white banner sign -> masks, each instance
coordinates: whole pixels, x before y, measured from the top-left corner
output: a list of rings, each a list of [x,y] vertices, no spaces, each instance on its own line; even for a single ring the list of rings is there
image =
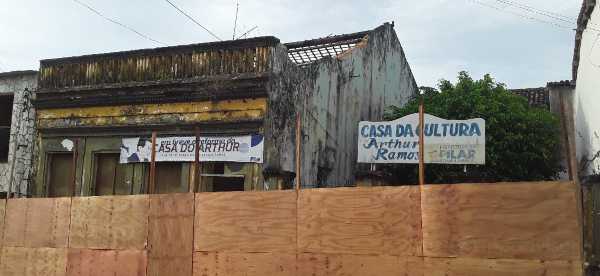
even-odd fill
[[[264,140],[262,135],[249,135],[245,136],[211,137],[200,137],[199,152],[199,161],[205,161],[249,162],[258,163],[263,163],[263,156]],[[163,137],[156,139],[156,151],[155,160],[158,162],[173,161],[186,162],[195,162],[195,153],[196,137]],[[121,148],[120,163],[127,163],[150,162],[151,157],[152,145],[150,139],[136,138],[123,138]]]
[[[485,120],[479,118],[467,120],[447,120],[425,113],[424,144],[424,163],[459,164],[485,164]],[[419,163],[419,157],[419,116],[417,112],[392,121],[384,122],[372,122],[364,121],[359,123],[358,152],[358,163]]]

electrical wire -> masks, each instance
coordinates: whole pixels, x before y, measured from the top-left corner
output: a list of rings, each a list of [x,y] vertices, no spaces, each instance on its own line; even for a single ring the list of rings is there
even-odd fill
[[[141,37],[156,43],[164,46],[168,46],[168,45],[162,42],[152,38],[149,36],[138,31],[133,28],[118,21],[114,19],[108,17],[89,5],[78,0],[72,0],[75,2],[101,17],[106,20],[122,27],[136,34]]]
[[[164,0],[167,2],[174,8],[189,19],[197,25],[204,29],[206,31],[215,38],[220,41],[222,41],[222,39],[220,38],[212,32],[197,21],[189,15],[184,11],[178,7],[173,3],[169,0]]]
[[[496,6],[477,0],[470,0],[471,2],[490,8],[497,10],[501,12],[509,13],[522,18],[535,21],[541,23],[552,25],[552,26],[565,29],[574,30],[575,28],[576,27],[563,25],[555,22],[549,21],[534,17],[526,15],[516,12],[500,8],[500,7]]]

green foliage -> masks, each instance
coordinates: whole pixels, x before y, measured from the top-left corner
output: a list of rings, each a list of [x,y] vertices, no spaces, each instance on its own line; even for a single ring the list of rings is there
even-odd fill
[[[426,179],[428,183],[479,182],[548,180],[556,178],[562,169],[560,165],[560,153],[559,122],[557,117],[548,110],[529,106],[525,98],[508,92],[503,84],[495,82],[489,74],[478,80],[474,80],[465,72],[459,72],[457,84],[442,79],[438,85],[439,90],[428,87],[422,87],[425,109],[426,113],[447,119],[468,119],[480,117],[486,120],[486,165],[456,165],[426,164]],[[417,180],[417,170],[414,165],[391,165],[384,168],[399,179],[412,182]],[[403,107],[390,107],[386,114],[386,120],[393,120],[418,111],[418,96]]]

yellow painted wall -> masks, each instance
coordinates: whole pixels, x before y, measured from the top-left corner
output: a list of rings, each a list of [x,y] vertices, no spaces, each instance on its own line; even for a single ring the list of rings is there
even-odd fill
[[[163,124],[217,121],[230,122],[263,118],[266,111],[267,99],[263,98],[248,99],[178,103],[133,105],[77,108],[43,109],[37,112],[38,128],[49,128],[111,126],[122,126],[142,124]]]

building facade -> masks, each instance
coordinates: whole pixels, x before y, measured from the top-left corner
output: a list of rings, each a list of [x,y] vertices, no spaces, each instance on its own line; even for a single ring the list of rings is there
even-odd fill
[[[32,105],[32,98],[37,86],[37,71],[16,71],[12,72],[0,73],[0,192],[4,197],[8,194],[19,196],[23,196],[28,194],[28,188],[33,179],[33,164],[35,125],[35,111]]]
[[[385,24],[373,30],[313,40],[284,44],[274,37],[267,37],[44,60],[40,64],[39,86],[35,102],[37,131],[36,180],[29,190],[35,196],[103,195],[148,193],[152,177],[156,182],[155,193],[197,191],[264,190],[291,187],[297,170],[295,159],[297,117],[301,118],[301,174],[303,187],[352,185],[355,178],[358,122],[362,120],[381,120],[386,106],[403,104],[417,92],[417,87],[392,24]],[[122,162],[121,158],[124,147],[123,139],[137,139],[140,148],[151,141],[152,132],[159,137],[186,136],[232,136],[249,135],[264,137],[263,162],[200,162],[197,168],[195,162],[157,162],[153,171],[149,162]]]
[[[578,21],[578,26],[575,43],[575,50],[573,66],[573,78],[576,82],[576,92],[573,100],[576,129],[577,161],[579,161],[579,170],[582,177],[596,177],[600,176],[600,110],[598,106],[600,103],[600,44],[598,37],[600,33],[600,9],[597,4],[597,0],[584,0],[583,6]]]

